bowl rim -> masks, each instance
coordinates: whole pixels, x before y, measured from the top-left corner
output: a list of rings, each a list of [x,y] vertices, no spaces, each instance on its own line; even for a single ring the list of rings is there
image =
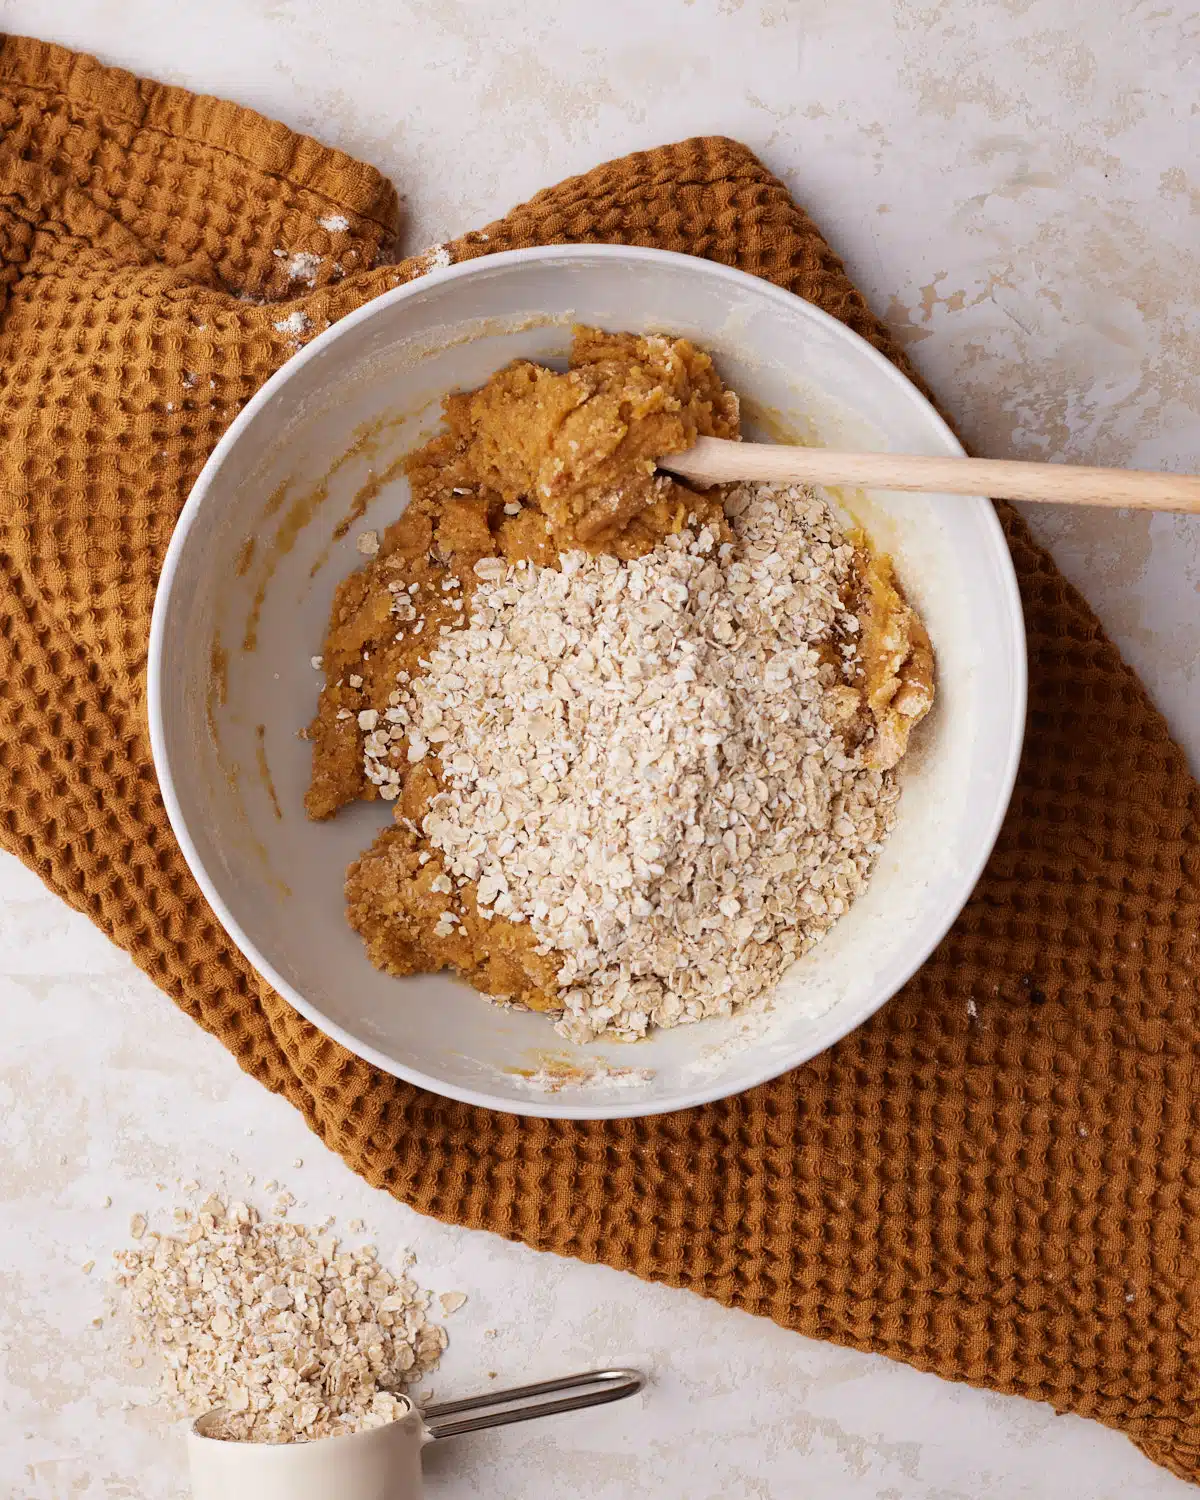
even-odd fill
[[[732,1089],[717,1079],[670,1101],[639,1100],[639,1089],[612,1103],[563,1100],[562,1094],[535,1095],[520,1101],[443,1081],[396,1060],[329,1019],[278,972],[261,953],[222,898],[193,841],[174,784],[163,714],[163,657],[167,623],[180,565],[193,526],[227,457],[258,414],[306,364],[357,326],[436,285],[518,263],[634,259],[675,265],[681,272],[711,274],[736,286],[752,283],[756,292],[810,318],[836,336],[850,339],[904,397],[924,408],[931,434],[948,456],[966,456],[961,443],[924,393],[876,348],[847,325],[804,298],[761,277],[704,257],[640,246],[583,243],[540,246],[490,253],[418,276],[367,301],[325,329],[283,363],[255,393],[220,437],[194,482],[173,529],[156,588],[147,657],[147,712],[153,763],[167,817],[191,873],[222,928],[253,969],[314,1026],[366,1062],[421,1089],[469,1105],[520,1116],[588,1120],[647,1117],[692,1108],[746,1092],[807,1063],[837,1043],[885,1006],[928,959],[961,913],[989,859],[1010,804],[1024,742],[1028,688],[1028,653],[1021,598],[1011,555],[994,505],[984,496],[957,497],[960,504],[978,506],[998,557],[1002,599],[1013,634],[1011,672],[1013,712],[997,785],[998,795],[973,862],[963,867],[945,912],[891,991],[860,1014],[857,1007],[815,1053],[788,1060],[765,1056],[762,1067]]]

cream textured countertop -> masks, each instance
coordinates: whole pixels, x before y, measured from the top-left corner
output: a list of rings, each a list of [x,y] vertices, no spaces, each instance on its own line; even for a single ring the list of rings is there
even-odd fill
[[[1200,28],[1192,5],[1064,0],[663,0],[659,3],[515,0],[0,0],[0,26],[84,48],[136,71],[245,102],[381,166],[407,194],[406,247],[418,249],[498,214],[539,187],[628,150],[707,131],[744,139],[807,205],[981,453],[1200,469],[1200,183],[1195,178]],[[362,1217],[382,1250],[411,1243],[424,1286],[469,1292],[435,1388],[444,1394],[620,1360],[653,1372],[652,1393],[598,1413],[447,1444],[427,1462],[430,1495],[511,1500],[644,1496],[729,1500],[837,1494],[841,1500],[945,1500],[981,1496],[1140,1500],[1193,1493],[1105,1428],[801,1338],[690,1296],[426,1221],[364,1186],[92,929],[11,860],[0,856],[0,1202],[0,1495],[9,1500],[164,1500],[185,1494],[178,1430],[144,1409],[144,1372],[129,1371],[103,1314],[102,1276],[135,1211],[173,1207],[179,1182],[280,1178],[301,1200],[293,1215]],[[1200,522],[1097,512],[1041,515],[1036,525],[1145,679],[1200,768]]]

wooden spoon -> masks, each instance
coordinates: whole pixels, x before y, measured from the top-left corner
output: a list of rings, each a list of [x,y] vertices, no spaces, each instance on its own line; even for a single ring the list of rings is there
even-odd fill
[[[890,490],[991,496],[1039,502],[1200,513],[1200,476],[1019,461],[878,453],[843,453],[795,445],[740,442],[702,437],[689,450],[658,459],[658,467],[701,485],[738,481],[801,482]]]

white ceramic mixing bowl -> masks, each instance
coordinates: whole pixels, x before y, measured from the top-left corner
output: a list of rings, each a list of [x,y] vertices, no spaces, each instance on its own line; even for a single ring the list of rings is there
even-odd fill
[[[421,278],[371,302],[315,339],[264,386],[231,426],[201,473],[175,530],[157,595],[150,648],[149,709],[155,762],[169,816],[192,871],[224,927],[252,965],[317,1026],[381,1069],[460,1100],[518,1113],[591,1118],[652,1114],[731,1095],[806,1061],[861,1023],[893,995],[935,947],[966,900],[990,851],[1009,800],[1023,734],[1026,650],[1015,577],[999,525],[988,501],[931,495],[848,495],[845,503],[896,561],[902,582],[927,622],[937,652],[939,699],[904,765],[899,820],[866,893],[826,939],[783,979],[772,1012],[748,1022],[720,1018],[659,1033],[636,1045],[570,1046],[539,1015],[497,1008],[446,975],[395,979],[373,969],[343,913],[343,872],[391,813],[385,803],[355,805],[324,825],[306,821],[302,805],[311,753],[296,731],[313,715],[321,679],[309,659],[320,651],[334,586],[362,560],[354,545],[361,530],[386,527],[407,503],[407,482],[387,468],[436,429],[443,393],[476,386],[514,357],[561,358],[574,323],[688,335],[714,354],[724,379],[743,395],[749,435],[894,451],[959,454],[957,442],[926,401],[887,361],[834,319],[766,282],[704,260],[621,246],[577,246],[497,254]],[[634,1072],[548,1093],[523,1076],[551,1065],[597,1063]],[[337,523],[366,504],[339,538]]]

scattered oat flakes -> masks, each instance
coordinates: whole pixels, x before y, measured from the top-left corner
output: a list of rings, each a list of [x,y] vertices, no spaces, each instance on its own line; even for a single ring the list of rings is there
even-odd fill
[[[82,1264],[81,1268],[82,1274],[89,1274],[94,1268],[95,1262],[92,1258]]]
[[[443,1314],[447,1316],[455,1312],[465,1305],[467,1298],[465,1293],[456,1291],[441,1294],[438,1298]]]
[[[322,669],[323,665],[323,655],[313,655],[311,658],[311,666],[316,670]]]
[[[293,1166],[296,1170],[302,1168],[304,1164],[303,1158],[298,1157],[293,1161]]]
[[[421,274],[448,268],[453,262],[452,254],[444,244],[436,244],[421,254],[420,258],[424,263]]]
[[[118,1252],[118,1281],[126,1294],[139,1337],[162,1357],[162,1397],[191,1416],[224,1406],[223,1437],[261,1441],[300,1441],[382,1425],[406,1413],[401,1388],[429,1374],[446,1346],[445,1330],[428,1320],[429,1298],[404,1271],[396,1275],[381,1266],[373,1246],[349,1250],[336,1239],[292,1222],[265,1221],[245,1202],[224,1202],[212,1194],[186,1236],[153,1235],[146,1245]]]
[[[303,335],[311,329],[311,323],[306,313],[300,309],[296,309],[283,318],[274,322],[273,327],[280,333],[298,338]]]
[[[356,540],[357,551],[365,557],[374,557],[380,550],[378,531],[368,530],[360,533]]]
[[[323,258],[309,251],[298,251],[291,255],[285,268],[289,280],[301,282],[311,287],[315,285]]]
[[[896,780],[868,764],[867,748],[844,733],[862,698],[828,657],[848,645],[851,677],[857,660],[858,621],[842,600],[852,581],[856,553],[825,502],[811,488],[731,486],[725,504],[737,551],[706,528],[669,537],[647,556],[633,561],[568,551],[556,567],[511,568],[500,558],[482,559],[468,620],[441,633],[424,675],[400,696],[410,720],[407,760],[440,757],[443,787],[421,825],[453,877],[475,881],[479,910],[531,924],[543,953],[560,953],[561,1033],[580,1043],[606,1031],[634,1039],[650,1028],[728,1013],[770,990],[786,968],[824,934],[861,891],[892,821]],[[450,935],[445,913],[434,932]]]
[[[141,1214],[134,1214],[131,1219],[130,1224],[130,1233],[132,1238],[139,1241],[144,1235],[146,1231],[147,1223],[145,1216]]]

